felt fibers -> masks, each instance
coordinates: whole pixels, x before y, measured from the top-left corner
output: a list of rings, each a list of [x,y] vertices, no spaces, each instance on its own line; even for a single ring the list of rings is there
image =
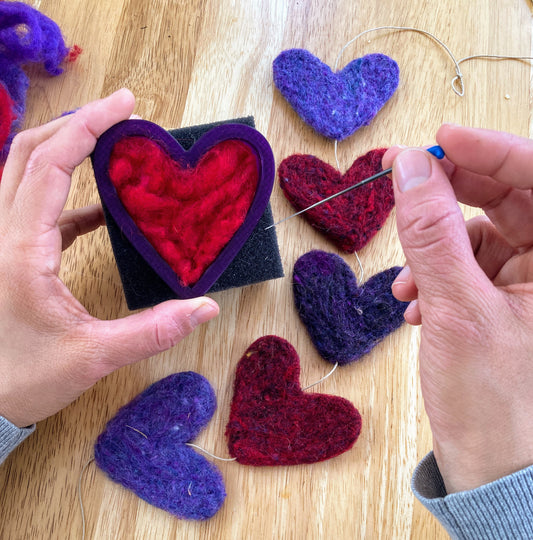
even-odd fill
[[[404,321],[403,315],[409,303],[396,300],[392,294],[391,285],[402,268],[398,267],[390,268],[373,276],[359,287],[355,275],[343,259],[335,254],[316,250],[307,253],[300,257],[295,264],[293,275],[293,289],[296,308],[319,354],[327,361],[344,365],[358,360],[368,353],[382,340],[401,326]]]

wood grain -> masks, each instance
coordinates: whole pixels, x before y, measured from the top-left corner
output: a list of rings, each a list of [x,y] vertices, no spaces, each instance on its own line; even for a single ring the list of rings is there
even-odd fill
[[[136,114],[170,128],[254,114],[257,126],[271,142],[277,162],[294,152],[310,153],[334,164],[333,144],[307,128],[272,86],[271,61],[284,48],[305,47],[332,66],[340,48],[351,38],[365,29],[383,25],[408,25],[428,30],[447,43],[457,57],[480,53],[530,54],[531,48],[531,3],[517,0],[423,2],[328,0],[101,0],[41,0],[33,4],[60,24],[69,42],[81,44],[85,52],[61,77],[51,79],[35,73],[28,99],[27,126],[33,126],[126,85],[137,95]],[[87,520],[87,538],[102,539],[219,538],[223,539],[446,538],[440,526],[414,499],[408,484],[416,462],[431,448],[431,436],[423,408],[417,373],[418,330],[405,326],[379,346],[360,363],[340,369],[316,390],[347,397],[359,408],[364,420],[362,435],[353,450],[333,460],[316,465],[287,468],[251,468],[232,463],[218,463],[227,484],[227,502],[213,519],[200,523],[178,521],[111,482],[93,464],[87,469],[83,489]],[[298,257],[313,247],[333,251],[333,247],[300,219],[294,219],[277,230],[287,278],[238,290],[212,294],[221,306],[221,315],[168,352],[110,375],[61,413],[39,424],[38,429],[0,468],[0,538],[12,540],[34,538],[81,538],[81,518],[76,492],[79,473],[92,452],[92,445],[109,417],[152,382],[176,371],[195,370],[208,378],[216,390],[220,407],[197,443],[219,455],[228,455],[223,433],[228,416],[235,365],[250,342],[268,333],[288,338],[302,358],[302,387],[322,377],[330,367],[319,358],[295,313],[291,293],[291,268]],[[401,86],[373,123],[339,145],[340,166],[347,168],[355,157],[376,146],[433,143],[435,132],[443,120],[498,129],[527,136],[530,132],[530,67],[527,62],[473,61],[462,64],[466,91],[461,99],[449,87],[455,71],[449,57],[429,38],[418,33],[382,31],[366,35],[347,49],[340,64],[367,53],[381,52],[394,56],[401,68]],[[123,317],[128,313],[105,229],[82,238],[64,255],[62,278],[92,314],[101,318]],[[374,240],[359,254],[367,276],[404,261],[392,217]],[[87,162],[75,172],[68,206],[75,207],[98,200],[91,169]],[[273,214],[278,219],[292,212],[277,186],[272,195]],[[357,273],[355,257],[344,256]],[[476,212],[465,208],[467,217]]]

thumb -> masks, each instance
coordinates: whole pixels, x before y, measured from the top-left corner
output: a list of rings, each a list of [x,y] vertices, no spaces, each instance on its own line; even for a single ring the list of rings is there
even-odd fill
[[[392,174],[395,196],[398,234],[409,266],[413,274],[420,298],[444,299],[462,305],[470,305],[479,294],[479,289],[491,286],[490,282],[478,265],[474,256],[463,216],[449,180],[437,160],[426,151],[421,149],[407,149],[399,153],[394,161]]]
[[[112,321],[93,321],[92,338],[98,345],[100,369],[100,377],[105,375],[124,365],[130,364],[157,354],[171,348],[193,331],[200,324],[206,322],[216,316],[219,311],[218,305],[212,300],[206,297],[187,300],[174,300],[165,302],[145,311]]]

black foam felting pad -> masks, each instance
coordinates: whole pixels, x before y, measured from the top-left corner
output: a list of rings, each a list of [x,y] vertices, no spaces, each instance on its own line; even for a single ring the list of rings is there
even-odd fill
[[[276,235],[275,228],[265,229],[274,222],[270,205],[268,205],[254,230],[233,260],[211,288],[209,292],[220,291],[236,287],[240,287],[282,277],[284,276]],[[120,275],[128,307],[132,310],[149,307],[164,301],[177,298],[175,293],[158,275],[121,232],[120,228],[104,205],[104,211],[108,232]],[[253,116],[242,118],[190,127],[169,130],[170,134],[185,150],[189,150],[200,137],[212,128],[220,125],[240,123],[255,128]]]

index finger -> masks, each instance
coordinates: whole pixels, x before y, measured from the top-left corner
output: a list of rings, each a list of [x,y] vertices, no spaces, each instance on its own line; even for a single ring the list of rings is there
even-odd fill
[[[533,186],[533,141],[514,135],[490,130],[470,128],[445,124],[438,131],[437,140],[446,152],[447,157],[455,166],[449,173],[450,179],[457,197],[460,202],[483,209],[487,215],[512,246],[517,247],[530,246],[533,242],[533,231],[531,227],[531,221],[533,217],[533,199],[530,191]]]
[[[533,177],[531,173],[533,169],[533,140],[507,133],[484,129],[472,128],[449,124],[444,124],[438,131],[436,137],[437,141],[443,148],[449,160],[459,168],[474,174],[487,177],[494,180],[504,188],[533,189]]]

